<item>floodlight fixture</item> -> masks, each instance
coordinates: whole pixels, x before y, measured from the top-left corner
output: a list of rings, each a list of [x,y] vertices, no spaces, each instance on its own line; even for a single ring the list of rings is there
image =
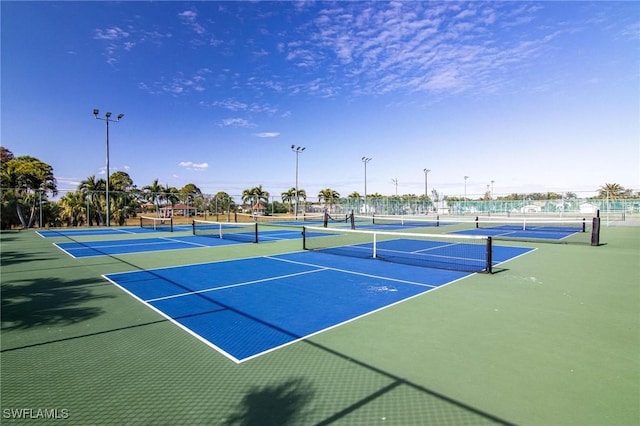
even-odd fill
[[[464,182],[465,180],[464,187],[464,203],[466,209],[467,195],[467,179],[470,177],[468,176],[464,176]]]
[[[296,155],[296,165],[295,188],[295,206],[294,215],[297,219],[298,211],[298,158],[299,154],[307,148],[293,145],[291,145],[291,149]]]
[[[365,215],[368,211],[367,206],[367,163],[371,161],[373,159],[368,157],[363,156],[361,160],[363,161],[364,165],[364,205]]]
[[[109,122],[119,122],[125,115],[121,113],[117,115],[117,120],[111,119],[112,113],[110,112],[106,112],[104,118],[98,117],[99,113],[99,109],[93,108],[93,113],[96,119],[103,121],[105,121],[106,127],[106,189],[105,193],[106,203],[106,226],[110,226],[110,199],[109,194],[110,190],[109,177],[110,173],[109,164]]]
[[[431,170],[426,168],[424,169],[423,169],[425,176],[425,198],[429,197],[428,196],[428,173],[432,171]]]

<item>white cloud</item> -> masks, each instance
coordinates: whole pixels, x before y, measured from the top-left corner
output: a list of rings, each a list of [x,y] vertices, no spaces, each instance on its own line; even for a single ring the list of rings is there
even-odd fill
[[[248,104],[237,101],[233,99],[228,99],[220,101],[216,101],[211,104],[211,106],[224,108],[232,111],[236,111],[247,110]]]
[[[197,12],[190,10],[186,10],[186,11],[179,13],[178,16],[182,21],[186,25],[190,27],[193,31],[199,35],[203,35],[207,33],[206,29],[202,25],[197,22]]]
[[[301,36],[294,40],[278,44],[276,51],[293,66],[305,68],[306,81],[294,81],[285,88],[289,93],[308,93],[316,96],[331,97],[347,91],[357,95],[381,94],[401,91],[405,92],[456,93],[463,91],[487,91],[513,79],[513,68],[528,64],[531,59],[543,56],[556,34],[553,28],[531,27],[518,32],[516,37],[503,37],[504,29],[520,27],[537,19],[539,7],[527,5],[515,8],[510,4],[498,2],[444,2],[436,5],[429,2],[372,2],[365,7],[359,2],[343,2],[334,7],[329,4],[316,14],[316,18],[299,28]]]
[[[112,27],[114,28],[103,29],[96,29],[94,32],[94,39],[105,40],[120,40],[129,37],[130,34],[118,27]]]
[[[253,127],[254,125],[247,120],[242,118],[226,118],[221,121],[220,124],[221,127]]]
[[[178,164],[178,165],[187,169],[187,170],[198,171],[204,171],[209,167],[208,163],[205,162],[201,163],[196,163],[189,161],[183,161]]]
[[[259,133],[256,133],[255,136],[262,138],[272,138],[277,137],[281,134],[278,132],[263,132]]]
[[[148,31],[130,26],[125,30],[117,26],[104,29],[99,28],[94,30],[94,39],[104,43],[104,53],[107,63],[112,65],[118,62],[120,52],[132,52],[136,46],[149,42],[153,43],[156,45],[160,45],[163,39],[172,37],[171,33],[163,33],[156,31]]]
[[[141,81],[138,85],[139,88],[151,94],[155,94],[168,93],[174,95],[178,95],[190,93],[193,91],[198,92],[204,92],[206,89],[207,75],[211,73],[210,68],[202,68],[197,70],[190,76],[186,76],[181,72],[169,79],[164,78],[149,84]]]

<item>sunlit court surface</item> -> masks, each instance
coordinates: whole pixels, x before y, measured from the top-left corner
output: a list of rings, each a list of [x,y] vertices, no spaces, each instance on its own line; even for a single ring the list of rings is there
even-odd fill
[[[640,1],[352,0],[318,1],[0,1],[0,127],[0,425],[155,426],[640,426],[640,196],[638,131],[640,127]]]
[[[633,380],[619,380],[637,374],[631,354],[638,343],[631,330],[616,326],[621,322],[638,323],[633,260],[637,258],[638,226],[605,228],[600,245],[513,241],[493,241],[490,273],[484,272],[487,237],[458,235],[453,223],[425,227],[356,223],[355,231],[346,225],[258,227],[258,243],[245,241],[251,232],[228,239],[218,230],[207,235],[193,235],[193,230],[139,232],[139,227],[123,227],[116,236],[104,232],[2,232],[3,366],[15,365],[21,375],[6,369],[2,382],[16,396],[28,399],[41,394],[43,371],[60,379],[47,382],[46,389],[56,391],[51,403],[68,408],[83,423],[104,410],[120,408],[124,398],[144,408],[135,418],[141,421],[171,418],[175,405],[156,399],[166,391],[136,392],[140,388],[164,388],[180,404],[196,400],[217,412],[215,424],[246,412],[244,394],[265,400],[251,409],[284,412],[292,408],[279,397],[298,398],[294,415],[306,425],[332,421],[361,423],[373,417],[395,419],[391,424],[420,424],[425,418],[446,424],[518,424],[531,417],[521,411],[535,395],[552,395],[562,401],[558,409],[549,409],[549,418],[559,418],[583,408],[585,397],[595,403],[605,399],[622,423],[636,415]],[[165,240],[204,242],[159,250],[153,246]],[[206,417],[202,411],[186,413],[178,409],[179,415],[197,422]],[[90,390],[96,380],[102,383],[98,405]],[[115,421],[133,418],[116,410],[107,417]],[[461,377],[481,386],[477,391],[460,385]],[[25,367],[42,372],[25,382]],[[609,311],[596,322],[590,321],[595,311]],[[502,395],[498,400],[487,396],[487,388]],[[580,398],[565,396],[578,386]],[[605,367],[599,362],[604,353],[611,361]],[[590,417],[603,411],[582,411]]]
[[[348,258],[310,252],[283,255],[109,275],[104,276],[109,280],[187,331],[236,362],[243,361],[323,331],[464,278],[468,273],[441,270],[394,264],[374,260]],[[512,248],[512,254],[520,255],[531,250]]]

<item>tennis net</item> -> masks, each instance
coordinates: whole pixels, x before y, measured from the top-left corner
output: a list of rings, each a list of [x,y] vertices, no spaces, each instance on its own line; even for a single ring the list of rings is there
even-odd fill
[[[496,239],[507,240],[519,240],[571,244],[584,244],[599,245],[600,219],[596,217],[589,219],[560,219],[520,218],[489,218],[481,217],[475,219],[475,225],[477,232],[492,236]]]
[[[448,223],[441,220],[439,216],[432,217],[422,216],[399,215],[395,216],[389,215],[374,215],[370,217],[364,216],[358,216],[356,221],[366,222],[368,221],[373,224],[378,225],[384,225],[400,227],[426,227],[446,225]]]
[[[486,217],[481,216],[464,218],[456,217],[449,217],[443,218],[439,216],[429,218],[422,216],[377,216],[369,217],[360,217],[358,223],[372,223],[389,229],[443,226],[447,226],[447,232],[462,234],[484,235],[492,236],[497,240],[508,240],[555,243],[572,244],[584,244],[599,245],[600,234],[599,218],[568,219],[529,217]]]
[[[199,220],[192,221],[193,235],[214,237],[222,239],[226,239],[236,241],[258,243],[258,227],[257,223],[235,223],[219,222]]]
[[[435,268],[469,272],[492,272],[492,258],[493,254],[492,237],[488,236],[412,233],[346,229],[340,228],[308,227],[303,228],[303,249],[318,251],[331,254],[362,258],[372,258],[390,262]]]
[[[140,216],[140,227],[143,228],[152,229],[158,231],[173,232],[173,218],[171,217],[167,218],[155,217]]]
[[[321,213],[315,214],[304,213],[306,214],[292,215],[270,215],[256,216],[255,220],[259,223],[264,224],[272,224],[297,225],[301,225],[304,223],[322,223],[324,219],[324,214]]]

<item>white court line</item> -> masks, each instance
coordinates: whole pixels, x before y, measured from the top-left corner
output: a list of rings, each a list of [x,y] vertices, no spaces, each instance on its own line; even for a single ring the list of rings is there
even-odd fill
[[[396,305],[449,285],[475,274],[469,273],[459,278],[438,286],[379,276],[371,274],[361,273],[304,262],[295,261],[268,256],[259,256],[247,259],[267,258],[271,260],[308,266],[316,268],[314,270],[257,280],[231,285],[166,297],[144,300],[105,275],[101,276],[122,290],[153,310],[166,319],[203,343],[235,363],[240,364],[266,354],[307,339],[332,329],[337,328]],[[291,340],[285,343],[254,354],[245,358],[239,359],[235,357],[203,336],[197,333],[182,323],[151,304],[151,302],[199,293],[206,291],[210,291],[262,282],[271,281],[283,278],[325,271],[334,271],[384,280],[416,285],[427,288],[427,290],[397,301],[330,326]],[[210,263],[221,263],[232,262],[236,260],[224,260]],[[111,275],[121,275],[140,271],[131,271],[129,272],[110,274]],[[164,268],[156,268],[155,270],[176,268],[174,267],[166,267]],[[239,315],[244,315],[241,311]]]
[[[265,258],[285,262],[302,265],[311,266],[318,268],[323,268],[326,270],[330,270],[353,275],[364,276],[377,279],[380,279],[409,284],[414,285],[425,287],[433,288],[440,287],[434,285],[399,279],[392,278],[370,274],[341,269],[339,268],[327,267],[322,265],[318,265],[311,263],[297,261],[286,259],[276,258],[278,257],[265,256]]]
[[[206,248],[211,247],[213,247],[208,245],[192,242],[184,241],[166,237],[159,237],[160,239],[165,240],[172,242],[176,242],[189,245],[193,245],[199,247],[206,247]]]
[[[178,243],[188,245],[194,245],[200,247],[212,247],[210,246],[193,242],[189,242],[165,237],[150,237],[155,240],[151,242],[133,242],[141,240],[116,240],[107,242],[103,245],[94,245],[92,246],[84,245],[80,242],[74,242],[70,243],[79,245],[78,249],[93,249],[97,251],[101,249],[119,247],[142,246],[149,246],[167,244],[168,242],[173,243]]]
[[[187,296],[231,288],[244,286],[259,283],[272,281],[281,279],[313,273],[320,272],[329,268],[325,268],[323,269],[319,269],[284,275],[271,277],[255,280],[222,286],[188,292],[167,296],[151,299],[143,300],[148,303],[164,300]]]

